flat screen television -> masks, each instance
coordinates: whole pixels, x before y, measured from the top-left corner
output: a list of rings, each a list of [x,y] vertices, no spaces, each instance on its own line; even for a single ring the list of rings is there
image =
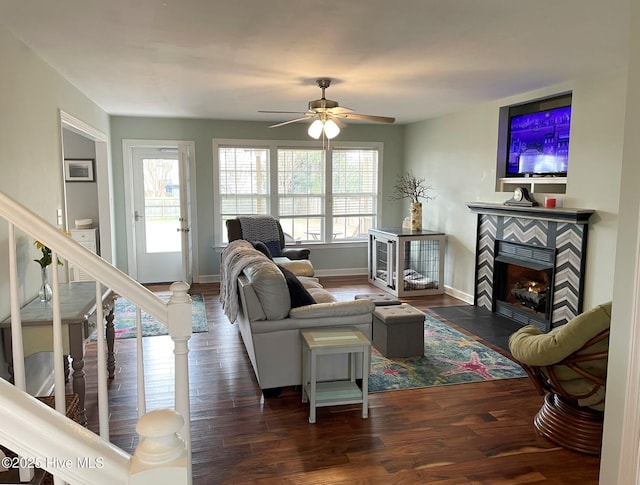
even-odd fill
[[[549,108],[530,112],[514,114],[510,113],[508,125],[508,149],[506,171],[506,177],[539,176],[567,176],[570,139],[571,105]]]

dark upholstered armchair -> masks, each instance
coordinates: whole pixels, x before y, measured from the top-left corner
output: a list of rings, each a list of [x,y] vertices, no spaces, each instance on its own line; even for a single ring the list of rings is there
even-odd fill
[[[229,242],[239,239],[245,239],[252,242],[258,240],[267,244],[273,256],[280,256],[288,258],[291,260],[309,260],[310,249],[301,247],[285,247],[285,235],[279,221],[269,216],[253,216],[255,217],[234,218],[226,221]],[[269,236],[267,236],[268,240],[261,238],[255,238],[251,233],[256,234],[251,227],[249,230],[250,234],[248,236],[243,233],[243,225],[246,233],[247,225],[251,225],[252,221],[267,222],[261,227],[273,227],[275,231]],[[275,241],[275,245],[268,244],[268,241]],[[273,250],[277,247],[277,251]]]
[[[534,419],[534,426],[541,435],[566,448],[589,454],[599,455],[601,446],[611,312],[610,302],[577,316],[564,325],[544,334],[535,326],[523,327],[509,338],[510,351],[529,375],[540,394],[545,396],[544,403]]]

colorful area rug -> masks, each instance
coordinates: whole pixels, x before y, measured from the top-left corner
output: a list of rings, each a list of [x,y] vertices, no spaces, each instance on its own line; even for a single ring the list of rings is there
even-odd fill
[[[124,298],[118,298],[115,303],[114,310],[114,315],[115,335],[117,339],[136,338],[136,306]],[[206,315],[203,295],[199,294],[191,295],[192,301],[192,324],[193,332],[195,333],[208,331],[208,325]],[[153,317],[143,311],[141,314],[142,330],[143,337],[168,335],[168,327],[160,323]],[[159,297],[166,301],[170,298],[170,293],[156,293]]]
[[[405,389],[410,389],[480,381],[526,377],[526,373],[519,365],[502,355],[432,317],[427,315],[425,320],[424,335],[424,357],[416,357],[388,359],[372,348],[371,373],[369,379],[369,392],[376,392]]]

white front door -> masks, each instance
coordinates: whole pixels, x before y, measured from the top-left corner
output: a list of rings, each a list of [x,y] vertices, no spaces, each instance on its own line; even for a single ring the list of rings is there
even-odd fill
[[[176,145],[159,147],[133,147],[131,151],[132,184],[133,192],[133,237],[135,244],[136,279],[142,283],[151,283],[181,281],[191,282],[191,245],[189,208],[190,204],[189,183],[189,146]]]

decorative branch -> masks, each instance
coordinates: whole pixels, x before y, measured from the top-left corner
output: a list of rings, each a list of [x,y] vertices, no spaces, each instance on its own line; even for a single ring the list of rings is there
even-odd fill
[[[410,199],[412,203],[418,203],[422,200],[425,202],[435,199],[435,196],[428,195],[428,191],[432,190],[431,186],[426,184],[426,179],[417,177],[413,171],[409,171],[409,172],[399,177],[396,182],[393,192],[389,197],[390,200],[401,200],[406,198]]]

